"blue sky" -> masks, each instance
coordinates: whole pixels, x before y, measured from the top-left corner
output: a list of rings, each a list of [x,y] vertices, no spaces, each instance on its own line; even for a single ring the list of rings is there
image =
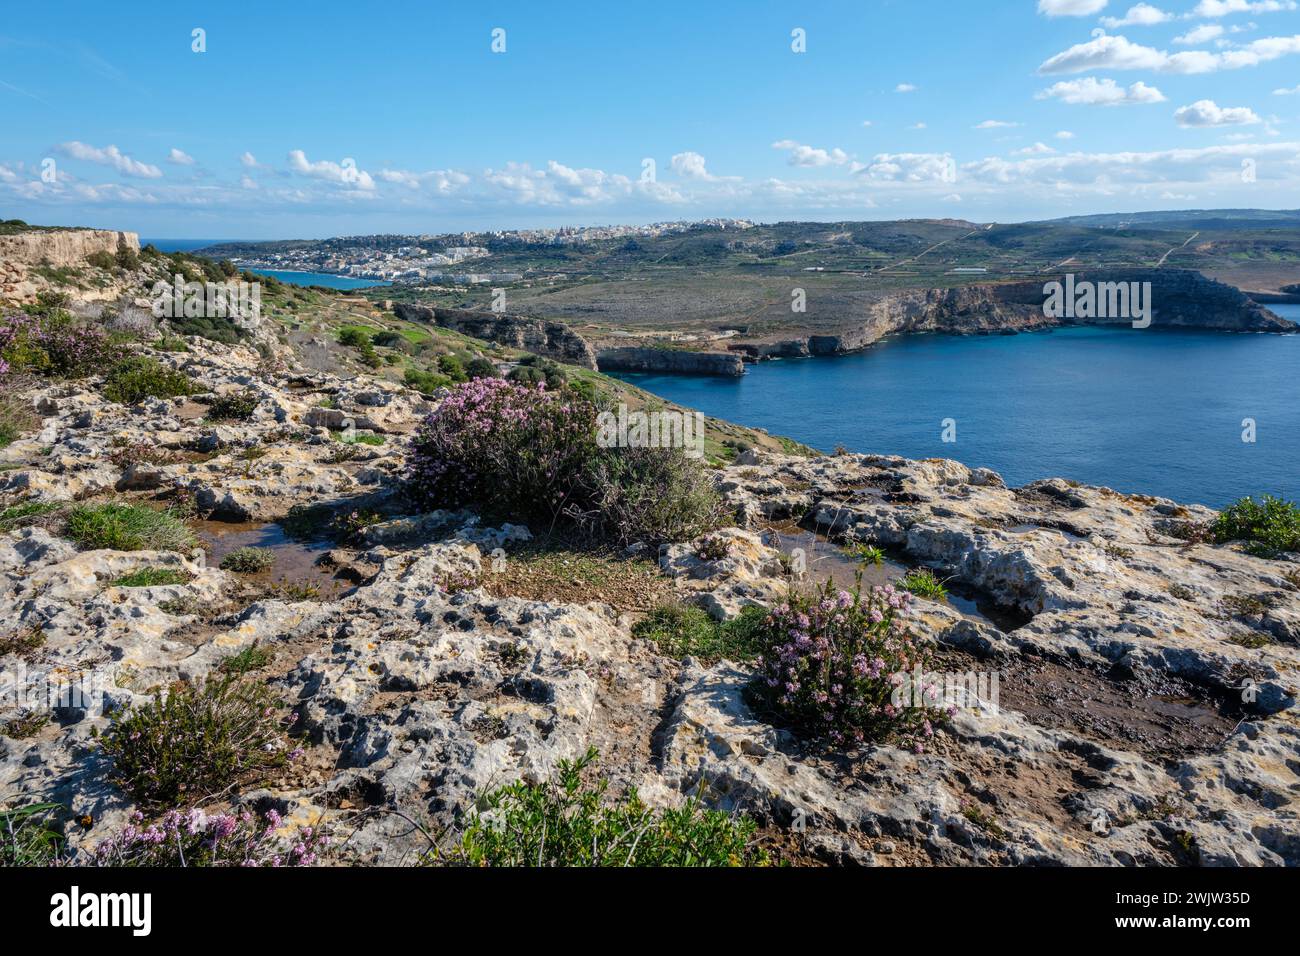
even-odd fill
[[[132,3],[130,16],[110,4],[47,1],[8,7],[0,32],[0,218],[120,228],[171,238],[276,238],[734,217],[759,220],[948,217],[996,221],[1157,208],[1300,207],[1300,13],[1294,0],[1173,0],[1139,4],[1101,0],[867,0],[815,3],[340,3],[320,0],[290,13],[288,3]],[[496,28],[504,29],[505,52],[491,50]],[[193,51],[195,28],[204,30],[206,52]]]

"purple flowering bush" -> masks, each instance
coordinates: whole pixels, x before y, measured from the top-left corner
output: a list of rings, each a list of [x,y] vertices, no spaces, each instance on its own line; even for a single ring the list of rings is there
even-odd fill
[[[929,655],[904,626],[913,595],[889,586],[846,592],[828,583],[806,594],[792,593],[769,613],[757,637],[761,650],[758,660],[759,673],[750,690],[757,703],[803,734],[839,745],[895,741],[923,750],[923,740],[933,734],[930,719],[936,713],[911,705],[912,699],[895,702],[895,690],[917,666],[924,670]]]
[[[715,526],[720,512],[717,495],[703,468],[678,449],[601,448],[597,441],[597,407],[572,389],[548,390],[544,383],[522,384],[494,378],[479,378],[453,386],[439,406],[426,418],[412,442],[407,489],[418,504],[435,509],[477,505],[517,519],[551,527],[559,522],[594,536],[622,541],[692,537]]]
[[[226,793],[238,785],[255,783],[303,754],[300,748],[291,747],[283,731],[294,717],[282,718],[278,700],[266,685],[231,674],[195,683],[177,683],[148,702],[117,716],[102,740],[103,751],[113,759],[112,778],[143,804],[158,806],[191,804]]]
[[[125,828],[96,847],[92,864],[103,867],[226,867],[308,867],[318,862],[320,852],[329,846],[330,837],[317,827],[302,827],[281,835],[282,818],[272,809],[259,821],[251,812],[208,814],[200,808],[184,812],[172,810],[155,822],[145,826],[143,813],[136,811]]]
[[[58,376],[77,376],[90,373],[106,358],[109,348],[108,337],[100,328],[76,322],[68,313],[59,308],[35,314],[21,312],[0,316],[0,376],[21,371]]]

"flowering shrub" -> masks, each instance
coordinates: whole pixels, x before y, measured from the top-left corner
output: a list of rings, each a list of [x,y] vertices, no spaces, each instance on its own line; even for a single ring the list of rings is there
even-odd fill
[[[0,377],[11,372],[22,371],[59,376],[75,376],[87,374],[103,361],[108,353],[108,338],[100,328],[76,323],[68,313],[60,309],[53,309],[39,314],[15,313],[0,318]]]
[[[277,701],[265,684],[229,675],[194,684],[177,683],[167,693],[159,692],[151,702],[119,716],[106,733],[101,746],[113,759],[113,777],[140,802],[155,805],[176,805],[220,794],[236,784],[250,782],[302,755],[300,750],[291,750],[283,732]]]
[[[924,669],[928,655],[902,625],[913,596],[888,585],[871,589],[868,593],[839,591],[829,582],[807,594],[792,593],[770,613],[758,637],[762,651],[758,661],[760,673],[751,689],[756,699],[801,732],[839,744],[900,740],[922,751],[922,739],[933,733],[926,708],[908,706],[913,701],[894,702],[894,692],[915,668]]]
[[[167,398],[194,394],[201,389],[188,375],[173,369],[150,357],[137,355],[121,360],[109,370],[102,390],[105,397],[112,401],[125,405],[135,405],[151,397]]]
[[[171,810],[155,823],[145,826],[143,813],[136,811],[125,828],[96,847],[93,864],[102,867],[170,867],[177,866],[308,867],[318,862],[319,852],[329,846],[330,837],[318,828],[304,827],[286,836],[277,835],[283,820],[275,810],[268,811],[260,823],[250,811],[209,815],[199,808],[186,812]]]
[[[409,488],[416,499],[434,507],[455,507],[472,503],[498,506],[526,518],[551,522],[562,513],[582,474],[596,456],[596,409],[587,402],[567,400],[560,392],[549,392],[542,386],[522,386],[494,378],[480,378],[453,387],[445,400],[426,418],[414,440]]]
[[[715,527],[721,510],[718,496],[702,466],[677,448],[600,448],[597,442],[597,408],[570,390],[548,391],[543,383],[524,385],[495,378],[477,378],[450,388],[448,396],[425,421],[413,441],[408,477],[408,490],[417,502],[428,507],[451,508],[475,504],[499,510],[514,518],[552,526],[558,519],[589,534],[620,541],[677,539],[694,536]]]

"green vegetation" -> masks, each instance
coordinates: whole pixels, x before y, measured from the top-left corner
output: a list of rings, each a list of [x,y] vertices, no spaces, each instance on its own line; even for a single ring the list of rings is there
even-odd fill
[[[189,574],[179,570],[167,568],[144,568],[121,576],[111,581],[109,586],[128,588],[186,584],[191,579]]]
[[[210,404],[207,418],[214,420],[233,420],[242,421],[251,418],[260,401],[260,397],[254,389],[245,389],[240,391],[220,395]]]
[[[541,784],[515,783],[484,795],[469,818],[457,844],[435,853],[432,862],[444,865],[484,867],[600,867],[609,866],[666,867],[761,866],[770,863],[766,853],[752,844],[757,825],[747,818],[704,809],[696,797],[677,809],[654,810],[640,801],[634,789],[618,802],[605,802],[608,780],[592,783],[584,777],[598,755],[593,747],[580,760],[560,762],[556,780]]]
[[[407,368],[404,375],[404,384],[427,396],[432,396],[441,388],[446,387],[452,384],[452,380],[445,375],[411,368]]]
[[[861,566],[865,568],[871,566],[880,567],[883,563],[885,555],[884,551],[875,545],[858,542],[844,548],[848,556]]]
[[[46,637],[42,628],[38,627],[29,627],[16,631],[0,636],[0,657],[13,655],[26,659],[31,658],[46,642]]]
[[[480,356],[474,358],[466,364],[465,369],[468,379],[489,378],[499,377],[496,364],[489,359]]]
[[[290,753],[278,719],[279,702],[265,685],[230,674],[195,684],[180,683],[156,694],[153,700],[117,716],[102,740],[103,751],[113,759],[112,775],[116,782],[142,804],[171,806],[194,803],[228,792],[234,786],[262,781],[268,773],[285,765]]]
[[[266,667],[274,658],[274,653],[255,643],[237,653],[224,658],[217,667],[222,674],[241,675]]]
[[[904,590],[920,597],[939,602],[947,602],[948,592],[943,582],[931,570],[924,568],[911,570],[898,581],[898,586]]]
[[[81,505],[74,508],[69,515],[66,528],[67,536],[84,549],[109,549],[123,551],[152,550],[185,551],[195,546],[195,539],[184,523],[170,513],[138,505],[109,503],[96,505]]]
[[[45,501],[43,502],[26,502],[0,510],[0,531],[8,530],[29,524],[35,519],[54,513],[64,507],[64,503],[55,501]]]
[[[10,719],[3,726],[4,735],[16,740],[26,739],[36,735],[42,729],[49,724],[51,719],[48,712],[31,710],[22,712],[16,717]]]
[[[127,405],[137,404],[150,397],[167,398],[190,395],[200,390],[198,385],[184,373],[172,369],[155,359],[145,356],[132,356],[116,364],[109,372],[102,390],[105,397],[112,401]]]
[[[61,857],[66,842],[61,830],[50,817],[62,807],[52,803],[40,803],[9,810],[0,811],[0,866],[11,867],[24,867],[47,866],[55,862]]]
[[[656,608],[634,626],[633,635],[655,642],[662,654],[676,658],[695,657],[708,665],[722,659],[740,662],[751,661],[759,651],[758,634],[768,613],[763,608],[746,606],[737,618],[726,622],[717,622],[701,608],[670,602]]]
[[[219,566],[223,570],[232,571],[238,573],[259,573],[270,569],[275,564],[275,554],[268,549],[246,546],[233,550],[223,557]]]
[[[1300,552],[1300,507],[1291,502],[1265,495],[1259,503],[1248,497],[1241,499],[1223,511],[1211,525],[1210,532],[1216,544],[1235,541],[1244,542],[1246,551],[1257,556],[1273,559],[1285,552]]]
[[[40,421],[29,405],[9,395],[0,395],[0,448],[7,446],[23,434],[39,427]]]

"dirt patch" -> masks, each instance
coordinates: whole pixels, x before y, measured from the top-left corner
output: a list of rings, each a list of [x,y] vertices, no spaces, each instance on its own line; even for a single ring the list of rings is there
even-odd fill
[[[992,664],[964,651],[946,648],[937,653],[931,670],[958,673],[987,670],[995,666],[999,674],[999,706],[1020,713],[1039,726],[1070,731],[1086,739],[1114,749],[1133,752],[1158,763],[1171,763],[1190,756],[1219,749],[1244,715],[1238,702],[1183,680],[1163,674],[1150,680],[1125,679],[1112,670],[1096,669],[1022,656]]]
[[[625,611],[649,610],[672,597],[671,584],[660,572],[655,561],[642,558],[630,558],[614,551],[582,550],[543,542],[511,550],[502,564],[488,557],[483,564],[482,585],[495,597],[515,596],[529,600],[580,604],[600,601]]]

